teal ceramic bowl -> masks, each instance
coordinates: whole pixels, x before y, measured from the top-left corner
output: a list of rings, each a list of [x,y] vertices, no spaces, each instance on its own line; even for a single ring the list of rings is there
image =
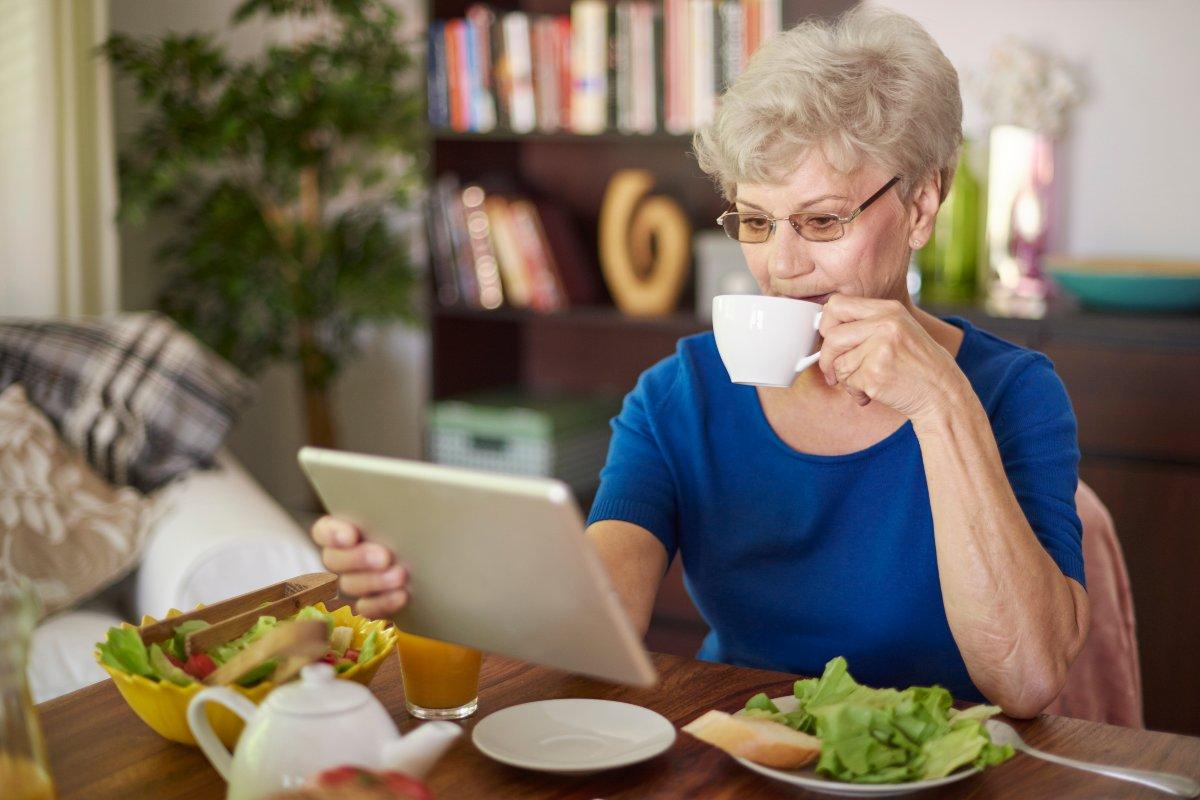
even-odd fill
[[[1046,269],[1065,291],[1074,296],[1086,307],[1099,309],[1156,312],[1183,312],[1200,310],[1200,262],[1150,262],[1069,259],[1046,259]]]

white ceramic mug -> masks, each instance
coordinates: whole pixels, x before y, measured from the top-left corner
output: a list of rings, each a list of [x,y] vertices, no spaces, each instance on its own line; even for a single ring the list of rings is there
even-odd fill
[[[819,359],[820,353],[817,343],[822,306],[808,301],[782,297],[751,295],[720,295],[713,298],[713,328],[720,357],[734,383],[761,386],[790,387],[797,375]]]

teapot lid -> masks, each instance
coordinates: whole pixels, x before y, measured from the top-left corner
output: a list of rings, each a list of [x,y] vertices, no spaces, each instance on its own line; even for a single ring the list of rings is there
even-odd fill
[[[374,697],[367,688],[351,680],[337,680],[334,668],[327,663],[319,662],[302,667],[299,680],[280,687],[267,696],[265,704],[273,710],[294,715],[330,715],[351,711]]]

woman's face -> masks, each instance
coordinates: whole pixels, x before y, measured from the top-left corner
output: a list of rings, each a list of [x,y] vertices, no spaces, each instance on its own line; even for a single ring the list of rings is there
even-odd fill
[[[748,266],[764,295],[793,297],[823,303],[830,293],[908,301],[906,278],[910,254],[910,241],[921,235],[913,229],[917,216],[904,207],[895,186],[870,205],[845,230],[843,238],[828,242],[814,242],[803,239],[786,220],[776,223],[774,232],[765,243],[741,245]],[[737,211],[762,211],[778,219],[804,210],[846,216],[895,176],[869,164],[846,176],[831,168],[819,151],[811,151],[781,185],[744,183],[737,185]]]

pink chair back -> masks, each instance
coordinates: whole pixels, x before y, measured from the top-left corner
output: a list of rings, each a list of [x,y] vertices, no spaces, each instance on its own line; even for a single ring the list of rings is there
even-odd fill
[[[1085,646],[1070,669],[1064,689],[1047,709],[1047,713],[1136,728],[1144,728],[1141,678],[1132,595],[1124,558],[1111,516],[1094,491],[1081,481],[1076,494],[1077,511],[1082,523],[1086,581],[1091,611],[1091,627]]]

